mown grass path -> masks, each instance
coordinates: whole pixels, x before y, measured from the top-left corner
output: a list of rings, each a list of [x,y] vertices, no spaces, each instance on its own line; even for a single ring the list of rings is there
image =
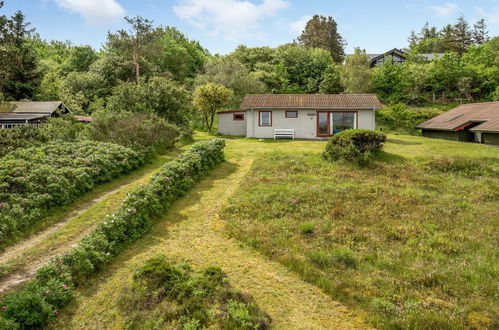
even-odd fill
[[[135,243],[116,259],[105,271],[101,272],[88,288],[80,291],[75,303],[61,313],[59,318],[52,326],[56,328],[87,328],[91,329],[106,328],[124,328],[123,320],[117,301],[122,290],[130,285],[133,271],[151,257],[161,255],[172,258],[191,261],[194,267],[219,266],[227,273],[232,284],[243,291],[253,295],[258,305],[270,315],[273,320],[273,327],[279,329],[357,329],[366,327],[361,319],[353,315],[344,307],[333,300],[316,287],[301,280],[298,276],[279,263],[271,261],[252,249],[240,246],[236,241],[226,236],[224,224],[219,218],[219,212],[222,206],[236,191],[251,167],[252,161],[258,152],[268,150],[268,145],[246,140],[229,140],[227,148],[227,161],[176,203],[154,227],[151,232]],[[296,148],[309,147],[311,143],[319,147],[320,142],[298,142],[291,144],[275,144],[280,148]]]
[[[8,248],[0,254],[0,296],[23,284],[33,277],[37,270],[55,256],[61,254],[75,246],[79,240],[91,231],[95,224],[102,220],[104,216],[110,213],[119,206],[126,194],[141,184],[146,183],[159,167],[179,154],[181,150],[176,149],[156,158],[150,163],[135,171],[100,187],[82,197],[72,204],[58,210],[49,218],[44,220],[45,226],[27,238]]]

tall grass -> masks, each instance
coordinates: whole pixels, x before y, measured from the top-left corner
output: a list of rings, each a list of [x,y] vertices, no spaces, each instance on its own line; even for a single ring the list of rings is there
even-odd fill
[[[410,328],[451,329],[462,328],[498,328],[499,322],[497,314],[499,273],[498,247],[499,209],[499,158],[469,159],[465,157],[427,158],[389,162],[390,158],[369,169],[351,168],[345,165],[329,164],[321,160],[319,154],[294,154],[274,152],[257,158],[246,181],[221,213],[230,234],[281,262],[340,301],[364,315],[376,327],[389,329]]]

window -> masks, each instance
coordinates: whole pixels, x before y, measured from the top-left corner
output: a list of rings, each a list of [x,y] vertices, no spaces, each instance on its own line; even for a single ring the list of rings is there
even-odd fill
[[[272,112],[268,111],[260,111],[259,114],[259,126],[272,126]]]
[[[233,114],[233,120],[236,121],[243,121],[244,119],[244,114]]]
[[[286,111],[285,114],[285,118],[297,118],[298,116],[298,112],[296,111]]]
[[[331,117],[332,121],[331,126],[331,134],[335,134],[348,129],[352,129],[356,128],[356,114],[352,112],[333,112]]]

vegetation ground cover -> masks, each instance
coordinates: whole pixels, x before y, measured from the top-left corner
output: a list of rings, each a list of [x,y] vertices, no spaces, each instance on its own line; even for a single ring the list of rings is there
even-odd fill
[[[321,159],[318,148],[311,143],[308,152],[274,151],[258,157],[242,187],[227,204],[222,215],[230,234],[285,265],[348,306],[363,314],[374,326],[384,328],[494,328],[498,326],[497,309],[498,258],[495,248],[498,244],[499,156],[496,148],[455,142],[391,135],[386,145],[386,151],[374,168],[365,169],[325,162]]]
[[[149,260],[138,269],[134,273],[132,286],[124,290],[119,300],[119,304],[125,319],[127,329],[161,328],[197,329],[210,328],[235,329],[268,329],[272,320],[255,304],[252,297],[233,288],[224,272],[218,267],[208,267],[198,272],[194,272],[188,262],[181,262],[166,259],[163,255]]]
[[[124,328],[126,320],[117,302],[124,288],[132,286],[134,270],[140,267],[153,255],[161,254],[171,258],[190,261],[194,270],[199,271],[210,266],[218,266],[222,268],[231,282],[236,288],[253,296],[257,305],[272,317],[272,326],[279,329],[298,328],[357,329],[366,327],[362,320],[354,315],[343,306],[334,301],[318,288],[301,280],[298,276],[277,262],[270,261],[254,250],[241,246],[238,242],[227,237],[224,228],[224,222],[219,219],[219,212],[222,206],[233,193],[237,191],[238,186],[247,174],[255,156],[271,149],[304,151],[312,149],[320,150],[324,146],[323,142],[304,141],[269,143],[246,139],[228,139],[226,150],[226,161],[222,164],[207,178],[202,181],[183,198],[173,204],[171,208],[149,233],[126,249],[110,266],[97,274],[89,287],[78,291],[75,301],[60,313],[51,325],[51,328]]]
[[[184,147],[180,147],[153,158],[144,166],[107,184],[102,185],[81,197],[74,203],[52,210],[50,215],[34,226],[30,232],[31,236],[7,248],[0,257],[0,290],[2,294],[14,288],[18,285],[32,278],[38,268],[48,262],[51,258],[68,250],[72,247],[108,214],[113,213],[119,206],[125,196],[139,186],[149,181],[151,176],[155,174],[160,167],[180,153]]]
[[[48,321],[58,314],[58,309],[66,305],[73,297],[72,290],[75,285],[83,285],[88,278],[120,252],[128,245],[149,231],[156,217],[182,195],[210,170],[224,160],[223,150],[225,143],[220,138],[196,143],[188,150],[172,161],[163,166],[159,172],[145,185],[139,187],[125,197],[119,209],[114,213],[106,216],[104,220],[98,223],[95,229],[80,241],[78,245],[63,255],[53,259],[49,263],[38,270],[36,279],[20,290],[8,295],[3,299],[2,316],[0,320],[0,327],[27,328],[44,326]]]
[[[4,247],[28,230],[45,216],[50,209],[70,203],[96,186],[109,181],[142,165],[145,160],[145,155],[127,148],[113,144],[86,141],[82,142],[64,142],[60,141],[36,147],[19,149],[2,158],[0,164],[0,217],[2,218],[0,247]]]

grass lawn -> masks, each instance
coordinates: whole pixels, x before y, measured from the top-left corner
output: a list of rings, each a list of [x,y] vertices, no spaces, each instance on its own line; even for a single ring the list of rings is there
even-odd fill
[[[362,315],[374,326],[382,328],[499,328],[499,286],[498,234],[499,222],[499,148],[488,146],[399,135],[390,135],[384,152],[373,168],[361,169],[342,164],[325,163],[320,156],[325,142],[285,142],[237,140],[233,143],[256,155],[253,165],[243,184],[226,205],[221,215],[229,234],[300,274],[305,280],[315,284],[334,298]]]

